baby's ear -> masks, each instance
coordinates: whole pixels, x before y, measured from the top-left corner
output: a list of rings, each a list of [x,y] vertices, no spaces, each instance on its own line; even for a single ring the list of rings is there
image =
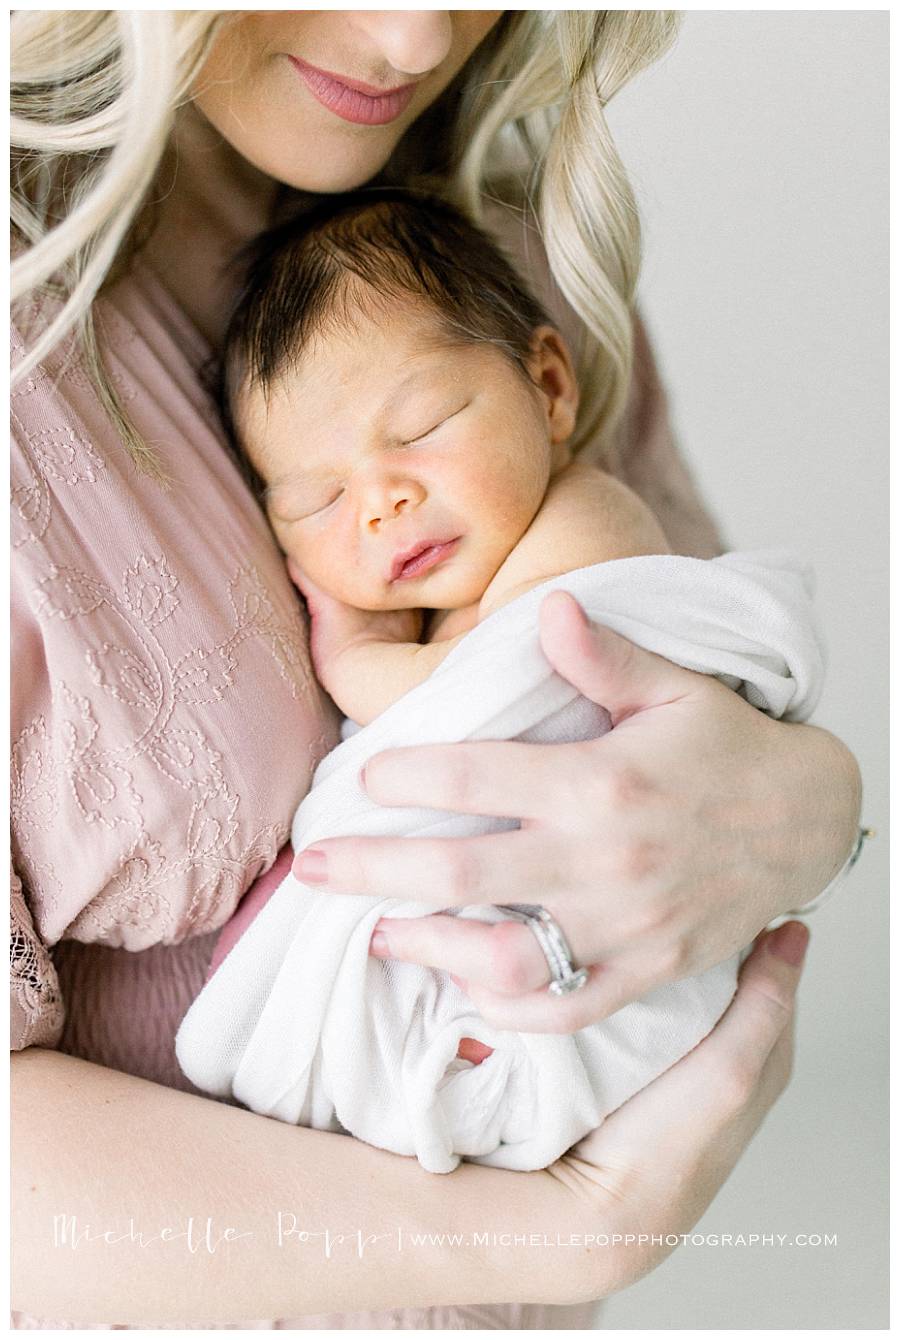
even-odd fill
[[[544,395],[547,407],[551,439],[554,444],[564,443],[573,435],[576,424],[579,394],[574,365],[566,341],[555,327],[543,325],[536,328],[532,337],[528,366],[529,375]]]

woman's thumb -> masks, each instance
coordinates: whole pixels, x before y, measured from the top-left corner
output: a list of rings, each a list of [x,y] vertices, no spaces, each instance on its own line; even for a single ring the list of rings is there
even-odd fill
[[[752,1073],[759,1073],[775,1044],[792,1017],[795,997],[809,940],[809,929],[800,921],[789,921],[773,931],[766,932],[757,937],[753,950],[741,969],[736,995],[713,1034],[723,1055],[736,1059]]]
[[[602,625],[592,625],[573,596],[563,591],[554,591],[542,601],[539,618],[541,646],[552,667],[584,696],[606,708],[614,725],[637,712],[684,696],[690,685],[689,672],[647,651]]]

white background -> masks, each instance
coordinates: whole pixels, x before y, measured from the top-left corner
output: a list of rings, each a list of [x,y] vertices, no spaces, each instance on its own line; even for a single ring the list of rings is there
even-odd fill
[[[795,1077],[697,1231],[712,1233],[837,1233],[837,1247],[682,1247],[653,1274],[603,1307],[599,1325],[609,1328],[879,1328],[887,1325],[886,1118],[887,946],[887,181],[888,17],[886,11],[688,12],[675,51],[618,95],[609,119],[642,204],[646,244],[640,302],[669,391],[675,429],[731,548],[790,546],[811,560],[818,574],[818,601],[830,649],[830,680],[816,720],[846,740],[860,761],[865,785],[864,819],[879,830],[845,889],[809,919],[813,937],[801,992]]]

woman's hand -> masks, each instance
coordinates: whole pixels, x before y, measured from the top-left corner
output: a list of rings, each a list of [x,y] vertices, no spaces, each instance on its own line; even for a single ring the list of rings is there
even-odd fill
[[[651,1270],[675,1248],[677,1236],[691,1230],[718,1192],[768,1111],[789,1081],[792,1063],[794,1002],[809,934],[802,923],[792,922],[760,937],[740,973],[738,988],[730,1007],[711,1033],[688,1055],[612,1114],[605,1122],[547,1170],[594,1205],[605,1234],[621,1236],[608,1255],[607,1275],[598,1282],[605,1296],[629,1285]]]
[[[577,963],[592,967],[584,988],[562,999],[549,995],[547,964],[529,928],[512,922],[494,926],[443,916],[379,922],[372,952],[445,969],[460,979],[484,1018],[494,1026],[530,1031],[574,1031],[606,1016],[661,984],[703,971],[749,942],[769,920],[813,898],[840,866],[852,846],[859,809],[859,771],[843,746],[823,730],[771,720],[714,679],[681,669],[603,628],[590,626],[572,597],[554,592],[541,605],[541,645],[558,672],[610,712],[614,729],[601,739],[565,745],[489,742],[393,750],[370,760],[364,782],[374,801],[521,818],[522,828],[469,839],[334,839],[319,843],[329,890],[392,897],[399,886],[440,907],[509,902],[542,903],[560,923]]]

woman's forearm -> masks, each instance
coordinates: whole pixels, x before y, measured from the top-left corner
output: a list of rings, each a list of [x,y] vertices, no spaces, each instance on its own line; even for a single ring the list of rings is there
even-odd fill
[[[466,1164],[446,1178],[424,1173],[415,1161],[388,1154],[346,1137],[299,1128],[38,1047],[12,1057],[12,1294],[14,1307],[46,1318],[150,1326],[186,1322],[224,1323],[316,1313],[432,1305],[519,1301],[563,1303],[604,1294],[599,1255],[582,1246],[548,1255],[545,1244],[515,1242],[516,1235],[597,1234],[600,1211],[587,1186],[567,1184],[549,1173],[516,1174]]]

